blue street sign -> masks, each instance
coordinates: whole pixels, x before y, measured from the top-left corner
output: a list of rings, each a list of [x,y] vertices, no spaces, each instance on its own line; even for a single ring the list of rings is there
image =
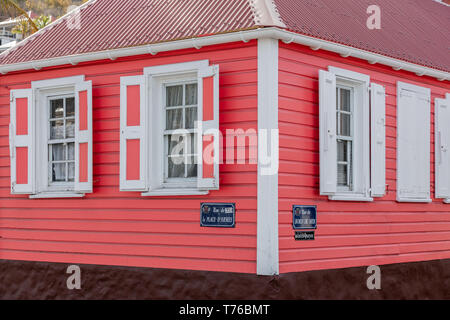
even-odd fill
[[[293,230],[306,229],[317,229],[317,206],[307,206],[293,205]]]
[[[212,227],[235,228],[235,203],[201,203],[201,227]]]

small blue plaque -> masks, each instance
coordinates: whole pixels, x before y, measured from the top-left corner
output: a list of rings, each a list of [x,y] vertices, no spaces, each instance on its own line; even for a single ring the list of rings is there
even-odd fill
[[[201,206],[201,222],[200,220],[201,227],[212,227],[235,228],[235,203],[202,203]]]
[[[317,229],[317,206],[303,206],[293,205],[293,230],[310,229]]]

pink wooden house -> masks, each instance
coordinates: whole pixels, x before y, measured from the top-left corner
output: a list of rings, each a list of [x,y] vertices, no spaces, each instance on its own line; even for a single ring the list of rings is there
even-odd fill
[[[0,55],[0,260],[154,268],[191,270],[266,275],[450,259],[450,104],[449,5],[430,0],[377,1],[379,13],[369,0],[210,0],[170,1],[148,0],[92,0]],[[293,226],[293,207],[306,205],[317,207],[317,227],[314,240],[296,241]],[[201,205],[234,204],[234,227],[224,228],[201,226]],[[371,15],[381,14],[380,27],[370,27]]]

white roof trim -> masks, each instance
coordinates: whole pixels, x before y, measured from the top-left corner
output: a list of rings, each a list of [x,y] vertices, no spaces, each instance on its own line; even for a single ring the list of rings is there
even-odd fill
[[[411,72],[421,76],[425,75],[436,78],[441,81],[450,80],[450,72],[443,71],[423,66],[375,53],[332,42],[299,34],[274,27],[229,33],[196,38],[181,40],[134,47],[130,47],[90,53],[48,59],[14,64],[0,65],[0,73],[5,74],[10,72],[33,69],[38,70],[43,68],[70,64],[75,65],[79,63],[84,62],[108,59],[114,60],[121,57],[149,54],[156,54],[160,52],[164,52],[197,47],[202,47],[212,45],[242,41],[246,42],[256,39],[271,38],[281,40],[286,43],[295,43],[307,46],[314,50],[322,49],[328,51],[334,52],[346,57],[353,57],[365,60],[372,64],[376,63],[389,66],[396,70],[403,70]]]

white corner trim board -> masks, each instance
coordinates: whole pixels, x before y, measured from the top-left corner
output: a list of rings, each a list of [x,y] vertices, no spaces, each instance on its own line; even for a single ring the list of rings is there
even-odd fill
[[[258,171],[257,194],[257,275],[275,275],[279,273],[278,203],[278,170],[272,174],[265,174],[264,166],[261,163],[261,153],[263,149],[271,150],[272,148],[264,148],[258,147]],[[268,132],[278,129],[278,40],[272,39],[260,39],[258,42],[258,132],[264,131]],[[261,146],[261,140],[257,144]]]
[[[436,78],[441,81],[450,80],[450,72],[443,71],[411,63],[363,50],[328,41],[302,35],[275,27],[269,27],[237,32],[174,41],[141,46],[109,50],[69,56],[14,64],[0,65],[0,74],[6,74],[10,72],[33,69],[38,70],[43,68],[69,64],[75,65],[82,62],[110,59],[114,60],[121,57],[149,54],[153,55],[162,52],[191,48],[200,48],[205,46],[242,41],[247,42],[251,40],[269,38],[281,40],[286,43],[295,43],[311,47],[314,50],[321,49],[347,56],[367,60],[369,63],[374,62],[392,67],[395,70],[405,70],[420,75],[424,75]],[[7,54],[7,51],[2,54]]]

